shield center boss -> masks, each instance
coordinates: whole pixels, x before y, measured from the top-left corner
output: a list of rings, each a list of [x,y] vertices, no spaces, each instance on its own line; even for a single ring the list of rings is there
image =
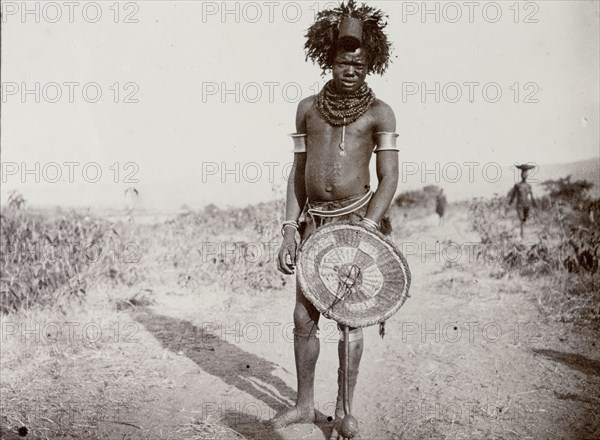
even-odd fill
[[[317,268],[319,276],[329,292],[339,299],[347,301],[348,305],[369,299],[376,295],[383,285],[383,276],[377,267],[375,260],[361,249],[342,247],[332,247],[324,253],[321,266]]]
[[[337,270],[339,281],[339,289],[337,290],[345,291],[351,294],[355,294],[362,283],[362,276],[361,269],[354,264],[345,264],[340,267],[334,267],[334,270]]]
[[[379,233],[371,231],[355,223],[336,222],[320,227],[308,238],[299,251],[298,268],[299,281],[304,295],[325,316],[344,324],[356,327],[363,327],[376,324],[387,319],[397,311],[407,298],[410,281],[410,274],[406,260],[394,243]]]

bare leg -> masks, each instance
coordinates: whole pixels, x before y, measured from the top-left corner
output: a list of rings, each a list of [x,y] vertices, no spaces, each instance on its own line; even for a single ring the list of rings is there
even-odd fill
[[[320,350],[320,345],[317,337],[318,323],[320,315],[318,311],[304,296],[298,286],[296,294],[296,303],[294,313],[294,346],[298,391],[296,405],[271,421],[272,427],[278,429],[294,423],[313,423],[316,419],[314,408],[314,385],[315,369]]]
[[[351,329],[351,334],[349,348],[349,363],[348,380],[349,386],[348,391],[348,401],[350,409],[352,408],[354,392],[357,381],[358,373],[364,345],[363,340],[362,329]],[[345,415],[343,405],[343,384],[342,380],[343,372],[343,366],[345,361],[344,342],[340,340],[338,346],[338,354],[340,365],[338,372],[338,393],[336,406],[334,427],[329,440],[340,440],[344,438],[338,433],[343,419]]]
[[[520,234],[522,240],[524,237],[524,226],[525,222],[523,221],[521,221],[520,224]]]

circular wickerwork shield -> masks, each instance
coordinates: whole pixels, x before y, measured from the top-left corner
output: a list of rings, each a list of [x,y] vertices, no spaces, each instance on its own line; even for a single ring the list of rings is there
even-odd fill
[[[395,244],[377,231],[372,231],[356,223],[335,222],[320,227],[306,240],[298,251],[297,262],[298,281],[305,296],[323,315],[342,324],[354,327],[364,327],[376,324],[386,320],[399,310],[409,296],[410,272],[405,258]]]

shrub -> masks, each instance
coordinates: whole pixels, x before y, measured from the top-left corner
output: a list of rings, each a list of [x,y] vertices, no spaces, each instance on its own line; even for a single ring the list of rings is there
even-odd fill
[[[440,190],[439,186],[429,185],[420,190],[407,191],[400,194],[394,199],[394,203],[401,208],[413,208],[411,207],[430,208],[435,203],[435,199]]]
[[[119,235],[106,221],[70,211],[65,213],[59,212],[54,215],[36,213],[23,209],[25,202],[21,195],[13,195],[9,202],[8,207],[0,212],[0,243],[1,255],[0,262],[2,269],[0,277],[0,311],[4,313],[38,305],[53,305],[60,299],[81,299],[91,284],[102,279],[112,282],[133,284],[137,280],[131,266],[127,267],[122,254],[116,254],[111,248]]]
[[[513,231],[517,218],[509,219],[507,215],[506,199],[498,197],[490,200],[474,200],[469,209],[473,228],[481,236],[482,251],[477,255],[480,260],[485,256],[486,245],[495,245],[496,258],[485,260],[495,262],[500,276],[512,271],[528,276],[544,276],[550,288],[538,293],[538,304],[542,295],[555,311],[560,319],[599,324],[600,319],[598,279],[600,255],[600,231],[597,214],[600,201],[589,199],[585,193],[592,186],[581,182],[570,183],[569,177],[546,185],[550,190],[548,195],[542,199],[528,225],[529,235],[533,241],[525,242],[517,240]]]

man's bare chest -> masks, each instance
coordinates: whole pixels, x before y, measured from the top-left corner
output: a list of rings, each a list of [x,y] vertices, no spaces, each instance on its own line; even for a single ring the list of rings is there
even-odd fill
[[[307,117],[306,123],[309,145],[312,144],[323,146],[333,146],[341,144],[342,147],[363,147],[368,149],[372,149],[373,145],[374,125],[372,119],[366,114],[354,122],[345,126],[333,126],[329,124],[318,114],[312,112]]]

